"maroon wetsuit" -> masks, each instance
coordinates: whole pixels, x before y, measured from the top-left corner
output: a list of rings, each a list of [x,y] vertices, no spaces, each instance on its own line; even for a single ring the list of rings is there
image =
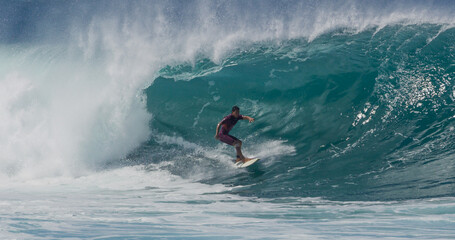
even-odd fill
[[[229,132],[234,126],[237,122],[239,120],[243,119],[243,116],[241,115],[240,114],[238,118],[235,117],[231,114],[227,115],[229,116],[224,117],[222,121],[221,122],[222,126],[220,131],[219,134],[219,140],[227,144],[232,145],[233,145],[236,140],[238,140],[237,138],[228,134]]]

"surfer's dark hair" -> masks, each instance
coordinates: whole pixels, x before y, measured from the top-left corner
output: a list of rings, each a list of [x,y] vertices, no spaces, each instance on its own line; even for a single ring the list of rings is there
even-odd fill
[[[239,112],[239,107],[237,106],[233,106],[232,108],[232,112],[236,111],[237,109]]]

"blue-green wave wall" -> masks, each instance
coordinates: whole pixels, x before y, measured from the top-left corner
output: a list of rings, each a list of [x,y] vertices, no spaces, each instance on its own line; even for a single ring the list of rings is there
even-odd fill
[[[245,121],[238,124],[231,133],[244,141],[244,147],[261,145],[274,140],[284,141],[283,145],[295,147],[295,152],[264,159],[272,162],[251,172],[225,175],[222,166],[203,181],[246,186],[233,190],[242,194],[266,197],[287,196],[321,196],[337,199],[387,200],[444,196],[453,196],[455,180],[450,170],[454,165],[454,78],[454,30],[436,24],[390,26],[380,29],[375,28],[356,33],[336,31],[325,34],[311,41],[300,39],[278,42],[266,42],[249,45],[235,51],[219,65],[201,57],[196,63],[163,68],[152,86],[146,89],[147,107],[154,116],[150,124],[156,135],[165,134],[202,147],[203,151],[213,151],[221,146],[213,137],[217,123],[228,113],[233,105],[239,105],[242,114],[253,116],[257,120],[250,125]],[[186,175],[189,168],[209,168],[189,159],[198,157],[199,148],[189,148],[176,142],[167,142],[168,150],[163,149],[163,141],[154,142],[153,138],[147,145],[149,159],[157,161],[178,155],[183,156],[178,166],[168,167],[179,174]],[[222,148],[225,153],[234,155],[234,149]],[[203,161],[217,161],[209,158]]]

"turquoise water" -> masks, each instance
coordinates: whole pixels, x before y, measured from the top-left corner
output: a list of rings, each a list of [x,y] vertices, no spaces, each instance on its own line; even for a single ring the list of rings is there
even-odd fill
[[[109,239],[375,239],[382,238],[417,239],[450,239],[455,237],[455,179],[454,175],[455,97],[455,9],[450,1],[351,1],[340,3],[325,1],[216,1],[169,1],[163,2],[133,1],[61,1],[4,2],[0,31],[0,178],[4,184],[0,188],[0,237],[7,239],[57,239],[68,238]],[[244,155],[262,159],[249,169],[238,169],[234,167],[235,149],[214,139],[216,125],[234,105],[239,105],[241,114],[256,118],[254,123],[240,121],[230,133],[243,141]]]
[[[454,71],[453,64],[455,32],[452,28],[440,33],[441,27],[436,25],[410,25],[368,30],[354,34],[327,33],[309,42],[302,40],[285,41],[275,45],[263,44],[250,46],[247,51],[233,54],[222,63],[227,66],[212,72],[208,71],[217,67],[202,59],[195,67],[185,66],[164,69],[161,76],[146,90],[148,111],[156,114],[150,126],[161,134],[180,136],[187,141],[204,147],[204,151],[221,146],[213,140],[213,128],[222,117],[228,114],[232,105],[238,104],[242,114],[254,116],[257,120],[254,124],[240,123],[232,133],[244,140],[246,151],[252,151],[251,155],[259,154],[264,160],[259,172],[250,176],[218,174],[205,180],[210,183],[220,183],[237,186],[249,181],[253,186],[242,188],[241,195],[265,197],[286,196],[298,197],[324,197],[335,200],[400,200],[420,198],[453,196],[454,176],[450,170],[455,165],[450,157],[453,153],[453,83]],[[262,148],[275,141],[282,143],[275,150],[289,151],[288,155],[276,156]],[[151,140],[145,149],[163,154],[159,140]],[[170,147],[169,157],[176,154],[184,156],[189,152],[183,147]],[[186,166],[181,174],[178,169],[188,161],[183,157],[180,164],[170,170],[182,175],[191,166],[199,168],[198,164]],[[174,81],[184,75],[191,80],[187,81]],[[199,76],[204,71],[211,72]]]

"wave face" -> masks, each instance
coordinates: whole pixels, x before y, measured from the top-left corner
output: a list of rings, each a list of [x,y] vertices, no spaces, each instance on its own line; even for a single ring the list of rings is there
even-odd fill
[[[389,200],[446,196],[453,196],[454,179],[449,169],[453,168],[455,123],[453,108],[454,96],[454,50],[452,40],[455,36],[454,30],[431,24],[416,25],[400,25],[362,31],[354,34],[336,31],[319,36],[310,42],[300,39],[285,41],[278,44],[263,43],[252,45],[227,57],[220,66],[202,58],[194,65],[183,65],[162,69],[162,75],[146,91],[149,111],[156,113],[151,125],[156,132],[154,141],[150,143],[151,152],[168,153],[157,158],[182,158],[170,169],[180,174],[187,174],[188,169],[211,172],[205,181],[243,186],[247,182],[248,186],[235,190],[242,194],[265,197],[284,196],[322,196],[335,199]],[[239,105],[241,113],[257,118],[254,124],[239,123],[231,133],[243,140],[247,155],[263,157],[263,167],[253,172],[232,173],[220,166],[208,171],[221,159],[234,159],[234,149],[227,148],[213,140],[215,126],[234,104]],[[191,81],[174,81],[183,78]],[[206,154],[219,151],[213,156]]]
[[[5,4],[1,11],[9,21],[1,22],[0,53],[0,104],[0,145],[1,177],[10,179],[35,178],[66,175],[77,176],[112,167],[134,164],[157,164],[175,175],[205,183],[233,186],[231,193],[261,197],[322,197],[334,200],[391,200],[454,196],[455,179],[453,175],[455,126],[453,108],[455,93],[454,8],[450,1],[378,1],[374,3],[317,1],[298,2],[238,1],[216,2],[171,1],[156,3],[145,1],[81,1],[77,3],[19,2]],[[232,167],[234,150],[214,140],[215,126],[233,105],[239,105],[242,114],[257,118],[254,124],[239,123],[231,133],[243,140],[245,155],[261,157],[263,162],[251,171],[240,171]]]

